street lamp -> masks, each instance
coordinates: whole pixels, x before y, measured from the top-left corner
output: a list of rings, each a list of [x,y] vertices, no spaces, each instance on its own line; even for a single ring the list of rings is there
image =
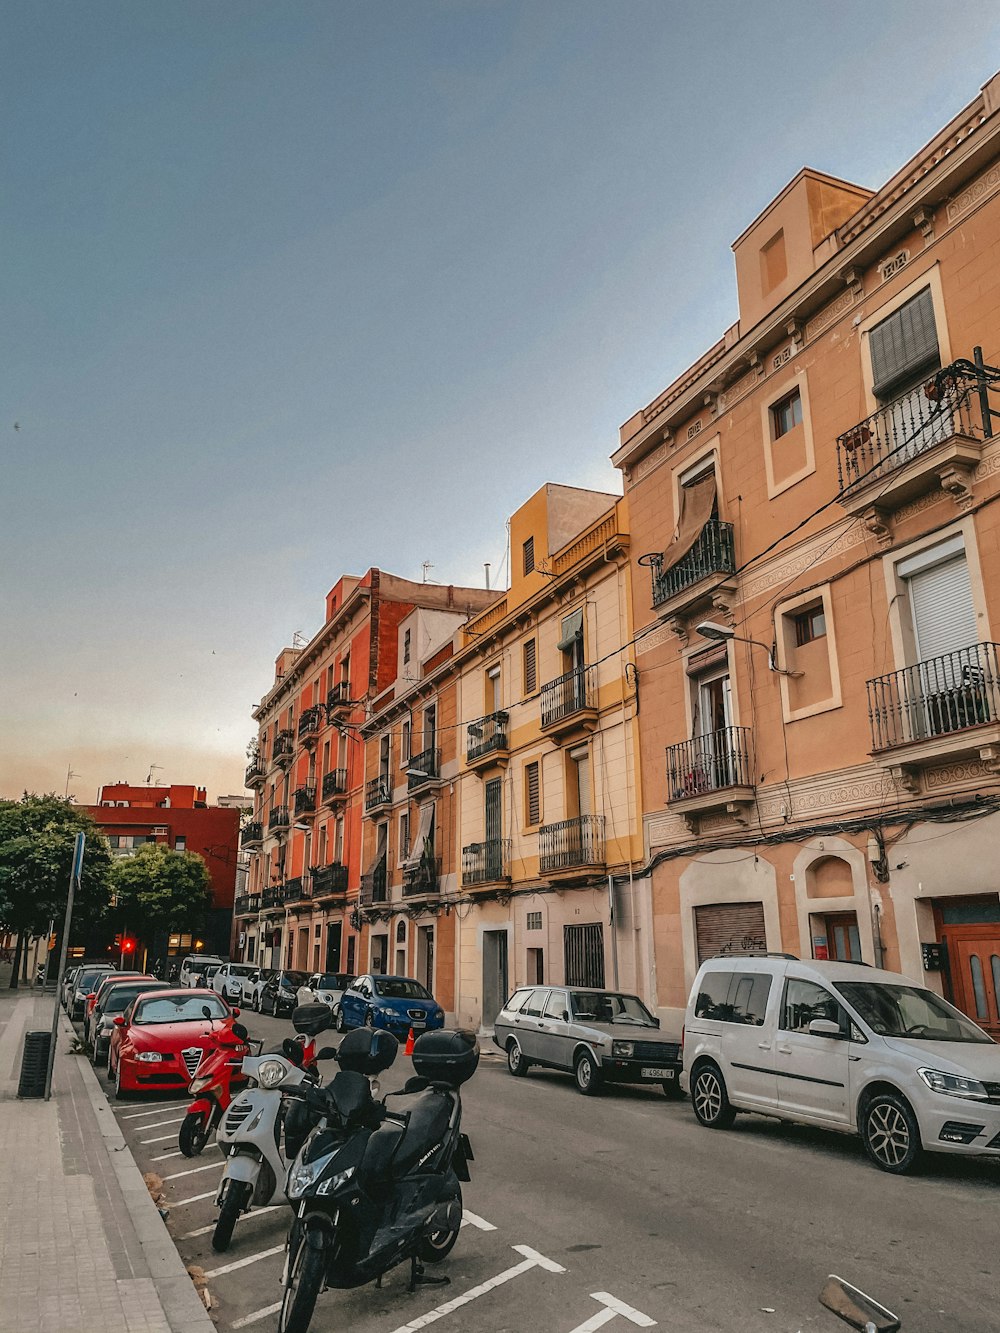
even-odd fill
[[[764,648],[768,655],[768,669],[777,674],[794,678],[800,678],[804,673],[799,670],[790,670],[779,667],[775,659],[775,647],[754,639],[738,635],[732,627],[711,621],[703,621],[696,626],[696,632],[704,638],[714,641],[724,642],[730,640],[743,642]]]

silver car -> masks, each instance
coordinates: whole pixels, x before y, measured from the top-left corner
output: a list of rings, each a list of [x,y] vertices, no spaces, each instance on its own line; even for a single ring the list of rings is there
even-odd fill
[[[668,1097],[683,1096],[678,1082],[682,1064],[680,1042],[659,1037],[659,1022],[635,995],[597,988],[538,986],[517,989],[495,1019],[493,1042],[506,1052],[509,1073],[520,1078],[535,1064],[573,1072],[577,1089],[584,1095],[596,1095],[604,1083],[660,1084]]]

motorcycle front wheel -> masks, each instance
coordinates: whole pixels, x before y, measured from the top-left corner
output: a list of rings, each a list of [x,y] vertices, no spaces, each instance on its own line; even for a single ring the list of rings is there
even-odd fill
[[[292,1263],[282,1301],[278,1324],[279,1333],[307,1333],[324,1278],[326,1267],[326,1246],[313,1247],[304,1236]]]
[[[245,1207],[249,1203],[252,1187],[246,1182],[230,1180],[225,1192],[212,1239],[212,1248],[217,1252],[225,1252],[231,1241],[234,1227]]]
[[[454,1229],[437,1231],[424,1238],[418,1250],[418,1258],[424,1262],[433,1263],[441,1262],[450,1253],[458,1238],[461,1226],[462,1196],[460,1184],[456,1180],[455,1189],[455,1196],[459,1205],[460,1215],[459,1223]]]
[[[204,1113],[187,1115],[179,1130],[178,1139],[178,1145],[182,1154],[189,1158],[200,1154],[206,1145],[209,1137],[209,1127],[207,1118]]]

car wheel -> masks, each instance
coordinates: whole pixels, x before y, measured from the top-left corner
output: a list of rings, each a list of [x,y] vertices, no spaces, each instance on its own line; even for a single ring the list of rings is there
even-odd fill
[[[347,1024],[342,1009],[338,1007],[335,1020],[335,1028],[338,1033],[344,1033],[347,1029]]]
[[[119,1059],[115,1066],[114,1083],[114,1096],[116,1100],[122,1100],[127,1096],[122,1084],[121,1060]]]
[[[98,1043],[96,1040],[92,1043],[91,1062],[94,1068],[97,1068],[101,1061],[101,1051]]]
[[[914,1169],[922,1154],[919,1126],[908,1102],[901,1095],[885,1092],[873,1096],[865,1102],[860,1117],[860,1130],[866,1153],[875,1166],[884,1171],[894,1174],[905,1174]]]
[[[507,1061],[509,1072],[516,1077],[523,1077],[529,1072],[530,1063],[524,1056],[518,1040],[511,1038],[507,1045]]]
[[[114,1071],[112,1065],[111,1050],[109,1045],[107,1062],[106,1075],[108,1082],[112,1081],[114,1077]]]
[[[591,1096],[596,1095],[600,1092],[602,1080],[600,1070],[592,1054],[588,1051],[583,1051],[578,1054],[574,1063],[574,1076],[577,1089],[581,1094]]]
[[[734,1122],[736,1113],[729,1101],[724,1078],[717,1066],[709,1061],[695,1068],[691,1085],[692,1101],[696,1117],[703,1126],[714,1129],[729,1129]]]

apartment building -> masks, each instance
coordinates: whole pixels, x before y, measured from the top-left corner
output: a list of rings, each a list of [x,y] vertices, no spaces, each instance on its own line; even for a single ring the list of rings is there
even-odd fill
[[[242,846],[252,854],[247,892],[236,904],[240,958],[273,967],[355,971],[361,966],[359,896],[362,871],[362,822],[365,805],[365,745],[360,731],[377,699],[397,677],[397,628],[416,607],[469,615],[496,598],[484,589],[419,584],[374,568],[361,577],[343,576],[326,596],[323,626],[307,644],[283,649],[275,664],[275,682],[253,713],[259,729],[250,753],[245,782],[254,793],[254,811],[241,832]]]
[[[995,851],[1000,833],[1000,505],[999,402],[988,367],[1000,363],[1000,75],[888,181],[873,191],[806,168],[791,181],[733,243],[740,318],[715,344],[622,427],[617,454],[629,506],[647,870],[656,946],[656,1000],[662,1014],[678,1021],[698,963],[709,955],[762,949],[887,965],[923,979],[992,1031],[1000,1033],[1000,914]]]

